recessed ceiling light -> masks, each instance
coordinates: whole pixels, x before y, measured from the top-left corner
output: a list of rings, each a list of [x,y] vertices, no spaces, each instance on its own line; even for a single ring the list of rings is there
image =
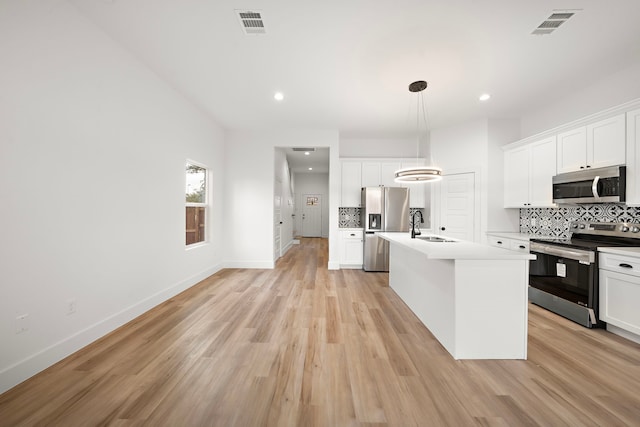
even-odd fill
[[[311,167],[308,168],[309,172],[310,171],[314,169]]]
[[[309,153],[308,151],[303,154],[307,156],[310,155],[310,151]]]
[[[283,93],[279,92],[276,92],[274,95],[274,99],[278,101],[281,101],[285,98],[284,97]]]
[[[490,99],[491,97],[491,95],[486,93],[479,96],[479,98],[480,101],[486,101]]]

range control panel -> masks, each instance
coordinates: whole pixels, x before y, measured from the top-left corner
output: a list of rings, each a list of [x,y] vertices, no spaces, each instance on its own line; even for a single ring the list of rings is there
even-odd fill
[[[640,238],[640,224],[628,223],[594,223],[577,221],[570,224],[570,231],[574,234],[587,234],[609,236],[623,237]]]

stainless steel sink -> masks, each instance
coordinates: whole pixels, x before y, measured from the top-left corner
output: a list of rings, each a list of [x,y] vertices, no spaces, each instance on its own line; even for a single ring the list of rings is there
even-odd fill
[[[437,236],[416,236],[416,239],[418,239],[430,242],[456,242],[456,240],[453,240]]]

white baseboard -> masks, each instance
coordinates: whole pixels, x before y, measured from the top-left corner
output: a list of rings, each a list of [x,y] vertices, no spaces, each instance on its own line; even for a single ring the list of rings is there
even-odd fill
[[[224,263],[224,268],[234,268],[255,269],[272,269],[276,266],[274,261],[230,261]]]
[[[640,344],[640,336],[634,333],[618,327],[607,323],[606,329],[610,332],[620,336],[636,343]]]
[[[84,329],[8,367],[0,372],[0,394],[10,389],[86,346],[160,304],[189,288],[222,269],[222,265],[216,265],[184,280],[149,297]]]
[[[339,261],[329,261],[328,264],[328,270],[338,270],[340,269],[340,265]]]

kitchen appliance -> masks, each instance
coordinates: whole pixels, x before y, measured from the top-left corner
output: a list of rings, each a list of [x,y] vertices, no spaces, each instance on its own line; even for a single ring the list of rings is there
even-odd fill
[[[362,202],[361,221],[364,227],[363,270],[368,271],[389,271],[389,242],[379,237],[376,233],[383,232],[409,232],[409,189],[398,187],[384,187],[364,187],[361,191]]]
[[[621,165],[602,168],[588,169],[555,175],[552,179],[553,191],[553,202],[560,204],[567,203],[571,204],[586,203],[624,202],[626,189],[626,167]]]
[[[572,222],[570,226],[570,237],[566,239],[531,239],[530,252],[538,257],[530,262],[529,277],[529,300],[533,303],[565,317],[588,328],[605,327],[605,323],[599,320],[598,253],[598,247],[640,246],[640,224]]]

